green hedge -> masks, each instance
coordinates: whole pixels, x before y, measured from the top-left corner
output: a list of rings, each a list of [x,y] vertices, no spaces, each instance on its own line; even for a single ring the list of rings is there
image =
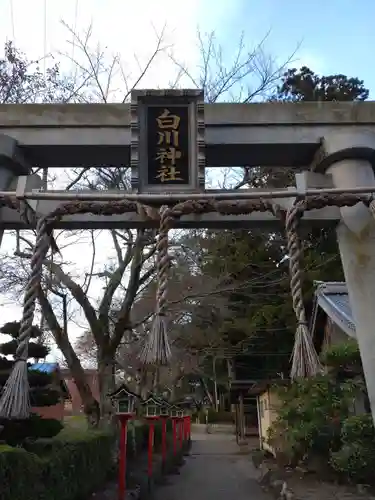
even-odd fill
[[[24,443],[24,448],[16,447],[11,447],[7,445],[0,446],[0,478],[1,500],[80,500],[101,487],[106,481],[115,464],[113,462],[113,451],[114,437],[106,433],[90,431],[77,431],[64,433],[51,439],[41,439]],[[135,436],[136,454],[147,451],[149,426],[146,422],[135,426]],[[155,434],[154,439],[155,449],[159,450],[161,445],[162,427],[161,422],[155,422]],[[127,452],[130,460],[134,457],[133,431],[129,427]],[[167,429],[169,441],[171,438],[171,422],[168,422]]]
[[[63,429],[63,425],[60,421],[53,419],[45,419],[33,413],[30,418],[26,420],[16,420],[0,419],[0,425],[3,426],[0,437],[2,441],[11,446],[23,445],[24,441],[27,440],[42,438],[51,438],[55,436]]]
[[[134,424],[130,424],[128,429],[127,444],[127,455],[128,459],[132,459],[134,455],[146,450],[147,450],[148,446],[149,424],[141,422],[141,424],[135,425],[135,450],[134,447],[134,442],[132,426]],[[155,434],[154,432],[154,448],[157,452],[161,447],[162,435],[162,424],[159,420],[154,423]],[[172,424],[169,419],[167,422],[167,437],[171,436],[172,430]]]
[[[0,480],[2,500],[24,500],[32,498],[38,500],[43,498],[40,494],[40,465],[37,457],[20,448],[14,448],[4,445],[0,447]]]
[[[364,415],[350,416],[343,422],[341,434],[342,447],[337,451],[332,453],[330,462],[334,470],[343,476],[355,482],[362,482],[371,484],[375,483],[373,471],[375,460],[375,430],[373,424],[372,417],[369,413]]]
[[[113,437],[107,433],[85,432],[79,437],[57,439],[59,438],[41,440],[29,444],[28,449],[14,448],[7,446],[0,446],[0,482],[2,494],[1,500],[76,500],[83,498],[99,487],[103,485],[113,465],[112,456]]]

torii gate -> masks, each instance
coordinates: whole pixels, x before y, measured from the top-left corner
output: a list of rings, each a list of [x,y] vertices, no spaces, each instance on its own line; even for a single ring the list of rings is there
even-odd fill
[[[372,193],[375,189],[373,165],[375,158],[375,102],[365,102],[233,104],[203,104],[203,92],[195,90],[160,90],[156,91],[133,91],[131,104],[52,104],[0,105],[0,158],[0,230],[38,227],[36,251],[31,261],[32,272],[26,293],[17,362],[0,401],[0,414],[10,418],[28,417],[28,402],[19,391],[25,393],[25,358],[37,293],[31,289],[38,280],[53,228],[78,229],[159,227],[160,235],[158,245],[159,262],[158,319],[157,332],[163,331],[162,319],[166,307],[167,233],[171,227],[194,228],[248,228],[260,225],[271,228],[280,223],[277,216],[287,216],[294,305],[301,330],[306,329],[304,312],[300,294],[299,247],[296,235],[297,223],[325,225],[336,229],[341,257],[356,325],[357,335],[373,417],[375,413],[375,312],[375,226]],[[120,167],[131,164],[133,190],[104,192],[76,191],[40,191],[42,184],[40,177],[31,173],[31,167]],[[222,191],[204,190],[204,172],[206,167],[241,166],[303,166],[304,172],[296,177],[297,188],[268,191],[256,190]],[[144,353],[145,362],[164,362],[170,353],[164,333],[164,345],[159,353],[151,343]],[[307,334],[297,348],[309,344]]]

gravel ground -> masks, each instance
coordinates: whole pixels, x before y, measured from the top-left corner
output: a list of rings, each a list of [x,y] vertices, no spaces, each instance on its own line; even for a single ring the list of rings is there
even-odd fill
[[[275,498],[271,494],[263,491],[257,481],[258,475],[251,459],[251,448],[256,446],[258,442],[249,440],[248,445],[240,448],[237,444],[233,435],[225,432],[218,432],[211,434],[205,433],[205,426],[194,426],[192,449],[178,475],[169,476],[166,485],[157,487],[153,500],[228,500],[232,498],[239,500],[270,500]],[[354,488],[322,482],[310,477],[298,477],[298,474],[292,474],[288,479],[288,483],[295,494],[295,500],[375,500],[375,496],[368,492],[361,492]],[[105,490],[92,496],[89,500],[117,500],[117,487],[115,482],[108,485]],[[126,498],[130,500],[135,492],[129,492]]]
[[[241,453],[233,435],[219,434],[207,434],[203,432],[194,432],[193,437],[193,443],[190,456],[186,458],[186,462],[181,471],[181,475],[170,477],[170,484],[158,488],[155,495],[155,500],[228,500],[232,498],[239,500],[269,500],[273,497],[263,492],[256,480],[256,473],[249,456]]]
[[[364,488],[358,487],[353,487],[324,482],[309,477],[299,478],[295,475],[288,483],[294,493],[297,500],[303,499],[304,500],[375,500],[375,496]]]

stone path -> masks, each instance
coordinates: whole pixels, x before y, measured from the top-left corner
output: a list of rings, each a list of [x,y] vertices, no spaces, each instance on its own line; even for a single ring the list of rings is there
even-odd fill
[[[193,443],[190,456],[186,457],[186,464],[181,468],[180,475],[170,477],[168,485],[158,487],[155,496],[155,500],[227,500],[231,498],[238,500],[270,500],[272,497],[263,492],[256,480],[256,474],[250,457],[241,453],[233,435],[219,434],[207,434],[196,430],[193,434]]]

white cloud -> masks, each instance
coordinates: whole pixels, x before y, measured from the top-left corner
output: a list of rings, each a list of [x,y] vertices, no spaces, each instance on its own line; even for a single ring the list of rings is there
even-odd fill
[[[8,15],[4,15],[0,21],[0,32],[4,34],[4,39],[14,39],[17,46],[25,52],[29,58],[37,59],[51,53],[59,59],[59,53],[66,53],[76,58],[78,50],[74,47],[72,35],[62,22],[67,24],[77,33],[83,34],[92,23],[93,31],[92,41],[98,42],[101,48],[110,54],[121,56],[127,74],[132,74],[134,79],[139,72],[138,63],[142,66],[148,60],[156,45],[156,32],[160,33],[166,24],[164,46],[174,46],[174,52],[183,56],[184,60],[190,67],[196,65],[198,58],[196,43],[196,30],[203,2],[199,0],[190,0],[188,8],[172,0],[140,0],[136,2],[128,0],[66,0],[62,2],[43,0],[13,0],[8,3]],[[145,88],[155,86],[167,86],[170,80],[176,72],[176,68],[165,53],[158,58],[158,64],[148,71],[143,82]],[[69,63],[67,59],[63,67],[67,68]]]

